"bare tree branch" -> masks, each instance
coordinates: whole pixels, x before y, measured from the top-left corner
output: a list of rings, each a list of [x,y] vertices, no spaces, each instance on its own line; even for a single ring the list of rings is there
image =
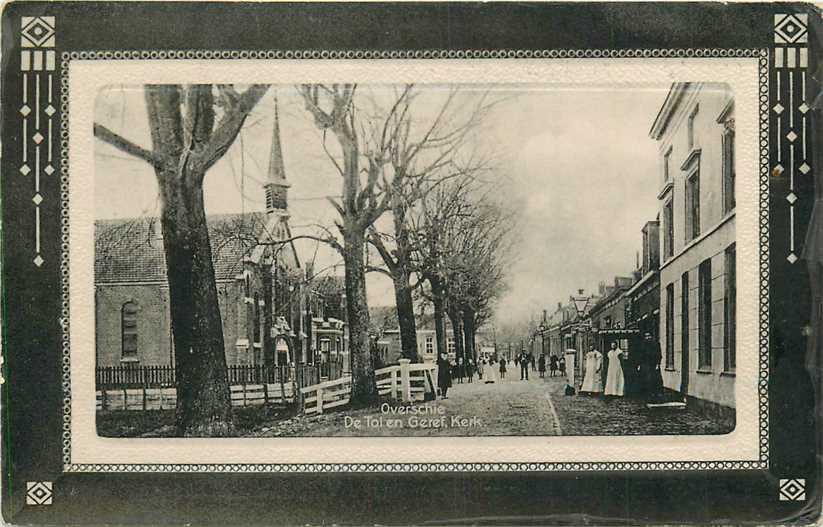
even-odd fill
[[[152,165],[156,165],[159,161],[153,152],[141,147],[120,135],[115,133],[99,123],[94,123],[93,131],[96,137],[109,144],[121,151],[141,159]]]

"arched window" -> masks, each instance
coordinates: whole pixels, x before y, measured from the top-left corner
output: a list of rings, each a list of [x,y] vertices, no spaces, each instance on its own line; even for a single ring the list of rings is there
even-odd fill
[[[138,307],[136,303],[131,300],[123,304],[121,311],[121,341],[122,345],[121,358],[123,360],[134,361],[138,360]]]
[[[253,302],[253,343],[261,343],[261,323],[260,319],[259,298],[259,294],[255,293]]]

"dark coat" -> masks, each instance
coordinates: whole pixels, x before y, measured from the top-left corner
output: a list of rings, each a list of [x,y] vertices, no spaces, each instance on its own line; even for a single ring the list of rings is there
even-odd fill
[[[447,387],[447,388],[452,386],[451,366],[448,359],[438,359],[438,385],[440,388]]]
[[[545,372],[546,370],[546,361],[545,356],[541,355],[538,361],[538,368],[540,372]]]

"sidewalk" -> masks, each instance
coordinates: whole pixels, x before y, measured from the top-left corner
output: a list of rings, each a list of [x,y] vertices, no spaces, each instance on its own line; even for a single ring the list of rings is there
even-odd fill
[[[605,400],[598,396],[580,395],[564,396],[565,379],[558,377],[544,379],[546,384],[559,420],[562,435],[588,435],[592,436],[609,435],[621,436],[630,435],[699,435],[722,434],[730,432],[719,420],[708,417],[693,409],[646,409],[645,401],[622,398]]]

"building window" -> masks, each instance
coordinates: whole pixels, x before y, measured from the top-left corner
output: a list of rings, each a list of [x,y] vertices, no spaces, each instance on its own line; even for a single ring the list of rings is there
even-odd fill
[[[690,241],[696,238],[700,235],[700,187],[699,168],[687,179],[686,186],[686,242]]]
[[[663,179],[664,183],[671,181],[671,173],[670,169],[671,161],[672,149],[670,146],[664,155],[663,160]]]
[[[434,352],[434,340],[433,336],[426,336],[425,341],[425,353],[428,354],[433,354]]]
[[[730,119],[723,124],[725,128],[722,138],[722,155],[723,185],[724,213],[728,213],[736,207],[735,191],[735,180],[736,176],[735,169],[735,157],[734,153],[735,147],[735,139],[734,120]]]
[[[699,106],[695,106],[688,118],[687,129],[687,133],[688,149],[691,150],[696,147],[695,124],[696,118],[699,110]]]
[[[455,352],[455,343],[454,338],[448,338],[447,343],[447,351],[450,355],[451,354]]]
[[[259,298],[259,294],[255,292],[253,299],[253,319],[252,323],[253,329],[253,343],[261,343],[261,324],[260,319]]]
[[[724,309],[724,367],[725,371],[734,371],[736,366],[736,246],[733,244],[725,250],[725,267],[726,271],[725,282]]]
[[[134,302],[130,301],[123,304],[121,311],[121,360],[130,361],[134,361],[138,360],[138,305]]]
[[[702,262],[699,267],[698,294],[698,343],[699,347],[698,366],[699,369],[711,369],[712,363],[712,294],[711,259],[707,259]]]
[[[681,275],[681,354],[684,356],[682,362],[684,366],[688,364],[690,356],[690,311],[689,294],[690,284],[688,271]]]
[[[665,364],[666,368],[670,369],[674,369],[674,288],[674,284],[669,284],[666,288],[666,294],[665,315],[666,319]]]
[[[673,207],[673,201],[671,198],[664,206],[664,229],[665,227],[664,236],[664,255],[666,259],[673,257],[673,243],[674,231],[673,220],[674,216]]]

